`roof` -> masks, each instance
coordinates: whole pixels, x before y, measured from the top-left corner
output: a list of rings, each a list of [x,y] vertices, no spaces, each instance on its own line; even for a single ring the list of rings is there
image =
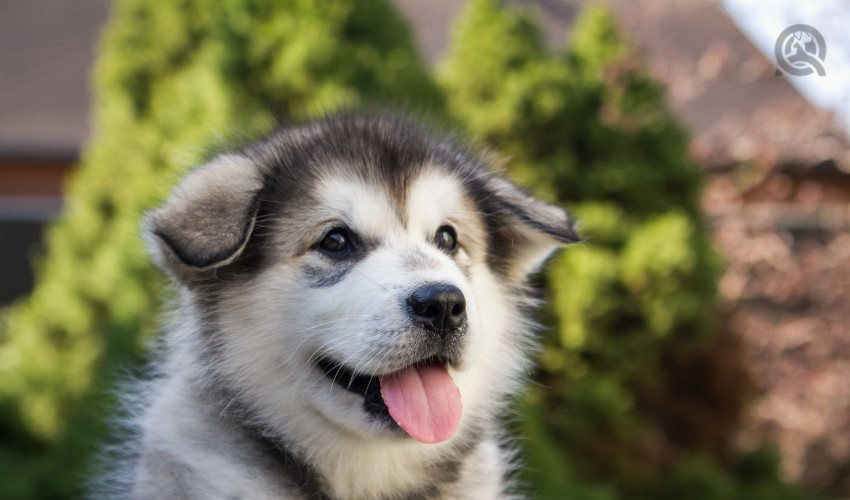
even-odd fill
[[[99,30],[107,18],[107,0],[28,0],[0,2],[0,156],[17,158],[44,158],[65,157],[73,159],[89,133],[89,75]]]
[[[628,0],[608,0],[622,26],[642,50],[655,77],[667,88],[666,98],[671,109],[693,133],[692,149],[696,159],[709,168],[728,167],[747,160],[761,165],[807,167],[830,164],[850,172],[850,147],[831,113],[814,107],[789,84],[786,76],[776,76],[773,64],[742,34],[717,3],[709,0],[650,0],[635,2]],[[74,157],[90,132],[88,79],[99,30],[107,18],[107,0],[0,2],[0,157]],[[434,0],[426,3],[413,0],[393,0],[405,16],[413,23],[414,33],[427,61],[435,65],[450,39],[450,25],[464,4],[458,0]],[[552,46],[561,46],[581,6],[582,0],[531,0],[513,2],[538,10],[545,37]]]
[[[759,51],[739,29],[718,3],[710,0],[607,0],[620,24],[642,52],[654,77],[666,88],[666,99],[671,110],[693,133],[692,151],[696,160],[706,168],[727,168],[748,160],[767,168],[812,167],[828,165],[850,172],[850,146],[833,113],[814,107],[788,81],[789,76],[777,75],[775,65]],[[428,61],[433,64],[438,60],[448,42],[448,36],[433,37],[434,32],[444,33],[459,8],[459,2],[441,0],[425,7],[415,0],[395,0],[404,13],[416,22],[417,37]],[[515,0],[514,4],[536,9],[546,39],[553,48],[563,45],[575,18],[581,10],[582,0],[539,0],[535,2]]]
[[[622,24],[643,50],[655,77],[667,86],[667,98],[672,111],[695,133],[692,149],[697,160],[707,167],[729,167],[745,160],[766,166],[812,167],[832,162],[843,170],[850,171],[850,147],[834,113],[814,107],[790,84],[787,77],[749,41],[717,2],[702,0],[681,1],[659,0],[638,3],[625,0],[613,0],[614,7]]]

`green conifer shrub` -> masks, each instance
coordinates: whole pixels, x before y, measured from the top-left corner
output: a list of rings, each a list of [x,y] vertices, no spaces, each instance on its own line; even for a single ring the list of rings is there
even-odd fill
[[[736,457],[727,446],[743,396],[720,370],[735,353],[713,323],[714,280],[720,267],[698,209],[701,175],[687,156],[687,136],[662,106],[661,94],[604,9],[588,8],[575,27],[567,50],[554,54],[547,51],[531,18],[503,8],[497,0],[471,0],[460,20],[436,86],[413,49],[408,28],[384,1],[214,0],[117,0],[103,38],[95,74],[94,135],[69,186],[66,211],[48,233],[35,291],[0,317],[0,499],[77,498],[80,478],[95,442],[103,438],[103,412],[119,368],[135,366],[158,322],[165,285],[151,267],[138,234],[140,214],[160,200],[186,168],[205,159],[205,149],[265,132],[279,116],[301,116],[353,102],[410,102],[448,116],[483,148],[501,151],[507,169],[545,197],[570,209],[579,219],[587,242],[560,253],[540,280],[549,299],[543,320],[548,327],[535,384],[521,403],[519,426],[526,437],[524,477],[540,499],[601,500],[628,499],[797,500],[805,497],[776,481],[777,455],[767,448]]]
[[[116,0],[102,40],[94,74],[94,133],[67,188],[66,207],[60,219],[47,230],[45,255],[37,261],[37,286],[31,295],[10,307],[0,328],[0,469],[3,473],[0,498],[75,498],[81,473],[94,440],[103,435],[102,412],[110,382],[119,368],[133,366],[142,351],[142,343],[156,328],[164,284],[153,270],[139,235],[141,214],[165,196],[184,169],[203,160],[206,148],[226,144],[240,135],[264,133],[278,117],[301,116],[347,103],[395,100],[436,106],[441,98],[413,47],[408,27],[384,0],[307,2],[294,0],[186,0],[167,2],[148,0]]]
[[[599,6],[586,7],[573,27],[567,49],[554,54],[547,51],[531,17],[508,10],[495,0],[471,0],[458,22],[450,52],[439,73],[449,113],[468,128],[481,147],[501,151],[508,170],[551,201],[560,202],[578,218],[580,233],[587,241],[563,251],[551,262],[543,277],[549,301],[545,319],[549,328],[534,385],[523,402],[521,426],[528,438],[524,476],[541,499],[623,499],[698,498],[674,495],[684,487],[697,489],[704,499],[748,498],[759,487],[781,498],[802,498],[776,480],[776,464],[762,454],[754,453],[768,464],[753,475],[739,474],[729,465],[734,426],[743,402],[743,372],[732,341],[716,333],[715,281],[723,264],[714,252],[699,207],[702,174],[688,156],[688,136],[663,106],[662,92],[650,78],[639,57],[620,34],[611,13]],[[731,366],[733,375],[722,372]]]

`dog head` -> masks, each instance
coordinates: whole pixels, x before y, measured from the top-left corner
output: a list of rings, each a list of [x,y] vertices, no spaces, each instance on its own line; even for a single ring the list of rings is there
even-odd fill
[[[527,303],[523,282],[556,247],[577,240],[570,220],[563,210],[535,200],[485,167],[480,159],[397,118],[352,115],[288,128],[237,152],[221,155],[187,175],[164,205],[148,217],[158,262],[181,286],[189,308],[197,314],[198,357],[210,377],[253,415],[279,432],[340,431],[351,435],[398,440],[411,436],[424,443],[444,441],[492,413],[494,404],[513,388],[525,364],[522,350],[529,329],[520,312]]]

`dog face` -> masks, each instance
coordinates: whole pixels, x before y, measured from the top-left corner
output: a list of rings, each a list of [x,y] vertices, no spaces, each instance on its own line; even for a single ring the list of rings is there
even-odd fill
[[[151,214],[149,224],[160,265],[180,284],[188,307],[199,315],[201,330],[195,333],[205,380],[213,380],[246,417],[280,433],[328,433],[398,441],[412,437],[425,444],[449,441],[460,431],[472,432],[477,420],[488,418],[524,367],[522,346],[527,328],[519,312],[526,304],[523,281],[557,246],[577,239],[564,211],[534,200],[486,169],[479,160],[401,120],[386,117],[344,116],[284,130],[240,152],[222,155],[187,175],[164,206]]]

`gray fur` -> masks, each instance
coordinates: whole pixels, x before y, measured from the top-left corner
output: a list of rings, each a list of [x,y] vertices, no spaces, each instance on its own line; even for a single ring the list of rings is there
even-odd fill
[[[404,119],[383,115],[346,114],[283,129],[255,144],[218,157],[189,174],[164,205],[147,217],[148,237],[158,264],[173,277],[179,293],[172,320],[163,337],[154,381],[137,389],[144,403],[133,408],[128,424],[135,431],[121,452],[123,466],[113,473],[109,498],[205,498],[363,500],[487,499],[516,497],[510,480],[513,459],[498,423],[510,394],[518,390],[529,360],[523,347],[530,344],[532,324],[523,314],[531,304],[524,281],[556,247],[577,240],[571,221],[562,209],[534,200],[506,180],[492,174],[478,157]],[[456,434],[438,445],[415,442],[381,408],[378,378],[427,359],[441,359],[462,393],[463,413]],[[417,287],[432,283],[452,285],[466,297],[466,323],[451,335],[435,336],[412,318],[405,301]],[[321,236],[337,226],[350,229],[354,243],[343,251],[331,252],[318,248]],[[435,246],[434,232],[447,224],[457,233],[457,248],[448,253]],[[348,386],[333,381],[345,369]]]

